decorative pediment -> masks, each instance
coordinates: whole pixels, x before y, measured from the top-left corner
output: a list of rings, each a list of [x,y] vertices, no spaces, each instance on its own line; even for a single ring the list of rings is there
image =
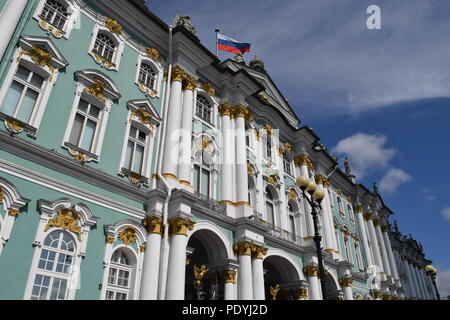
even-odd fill
[[[105,74],[97,70],[92,69],[88,69],[75,72],[75,76],[78,82],[80,82],[86,86],[85,92],[91,94],[99,99],[104,102],[105,99],[113,100],[117,100],[121,98],[121,94],[119,93],[118,88],[112,80]]]
[[[140,99],[138,100],[131,100],[126,103],[128,107],[131,112],[133,118],[135,118],[140,122],[145,125],[151,125],[149,126],[160,125],[161,119],[153,105],[146,99]]]
[[[19,46],[22,48],[21,55],[27,55],[37,64],[41,66],[47,66],[51,69],[60,69],[66,67],[69,63],[50,38],[46,37],[37,36],[23,35],[19,40]]]
[[[108,243],[113,243],[118,239],[122,240],[127,247],[131,243],[135,243],[139,246],[145,245],[146,241],[146,231],[144,227],[136,221],[129,219],[125,219],[127,220],[122,220],[114,224],[108,224],[104,226],[105,242]]]
[[[21,196],[19,192],[16,187],[7,180],[1,177],[0,178],[0,204],[4,204],[11,216],[11,213],[18,213],[20,209],[26,205],[30,200]]]

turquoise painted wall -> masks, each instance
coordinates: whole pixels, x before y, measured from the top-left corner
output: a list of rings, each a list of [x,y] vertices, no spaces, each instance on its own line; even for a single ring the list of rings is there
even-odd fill
[[[103,258],[105,246],[105,238],[103,226],[107,224],[113,224],[125,218],[123,214],[114,211],[74,197],[31,183],[10,175],[1,173],[1,175],[17,187],[22,196],[31,200],[24,209],[17,217],[11,233],[11,237],[4,248],[0,258],[0,299],[22,299],[24,294],[34,252],[33,243],[39,221],[40,215],[37,206],[37,201],[41,199],[52,201],[63,197],[71,200],[73,204],[83,203],[92,211],[93,215],[100,218],[95,227],[91,228],[86,250],[86,257],[82,260],[80,268],[81,269],[80,288],[77,292],[75,299],[99,299],[100,294],[99,286],[102,282],[103,272]]]

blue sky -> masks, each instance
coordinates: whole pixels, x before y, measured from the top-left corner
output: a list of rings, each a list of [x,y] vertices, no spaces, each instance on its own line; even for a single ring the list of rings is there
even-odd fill
[[[393,1],[361,0],[307,0],[301,1],[273,0],[257,1],[154,0],[146,2],[150,9],[166,23],[172,23],[175,12],[190,16],[200,39],[206,47],[215,52],[215,27],[219,28],[223,34],[241,41],[252,43],[251,53],[246,54],[247,63],[256,55],[263,59],[271,76],[305,125],[311,126],[322,139],[323,143],[342,160],[348,154],[359,181],[370,187],[377,181],[385,202],[395,213],[391,220],[397,220],[403,234],[411,234],[423,244],[428,258],[432,260],[439,271],[439,283],[442,296],[450,295],[450,170],[448,166],[450,129],[450,40],[447,33],[450,28],[450,2],[437,0],[397,0]],[[366,28],[367,7],[373,4],[381,6],[381,30],[370,30]],[[219,54],[222,60],[233,56],[224,52]]]

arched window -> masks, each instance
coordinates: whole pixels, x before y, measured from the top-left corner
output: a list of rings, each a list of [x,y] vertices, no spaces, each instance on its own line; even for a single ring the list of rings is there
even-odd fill
[[[340,214],[344,216],[345,216],[344,209],[341,197],[339,196],[337,196],[338,209]]]
[[[268,159],[270,160],[272,157],[272,145],[271,136],[268,134],[267,134],[263,137],[265,137],[263,141],[264,156]]]
[[[112,63],[114,58],[114,54],[116,50],[116,45],[112,39],[105,34],[103,33],[98,33],[93,49],[93,52],[108,61]]]
[[[291,201],[289,201],[288,204],[288,213],[290,226],[291,236],[291,240],[295,242],[297,236],[296,236],[295,217],[295,212],[294,207]]]
[[[272,191],[271,192],[270,188],[266,188],[266,220],[269,226],[273,228],[275,227],[275,210],[274,197]]]
[[[347,204],[347,210],[349,214],[350,219],[353,220],[355,219],[353,210],[351,205],[349,204]]]
[[[45,3],[43,8],[39,16],[41,18],[59,30],[63,30],[65,25],[68,18],[68,13],[66,9],[63,5],[58,2],[54,0],[47,0]]]
[[[356,241],[354,244],[355,249],[357,266],[358,270],[364,270],[362,257],[361,253],[361,249],[358,243]]]
[[[67,297],[67,291],[69,283],[73,270],[74,255],[76,248],[75,242],[73,238],[68,232],[58,230],[50,233],[44,240],[33,284],[31,295],[31,300],[65,300]]]
[[[118,248],[120,249],[116,249],[112,255],[109,270],[107,282],[106,295],[106,300],[128,300],[132,298],[130,295],[131,292],[134,274],[134,269],[135,263],[133,258],[128,256],[123,249]]]
[[[350,242],[347,236],[345,236],[344,239],[344,245],[346,254],[346,258],[348,262],[353,263],[353,261],[351,253]]]
[[[249,175],[248,176],[248,203],[253,207],[256,209],[256,207],[255,205],[257,201],[256,200],[256,187],[254,179],[255,178]]]
[[[140,68],[138,80],[139,83],[150,89],[154,90],[156,78],[156,74],[152,67],[151,67],[147,64],[143,62],[142,61]]]
[[[291,160],[285,155],[287,154],[283,154],[283,164],[284,172],[287,174],[292,175],[291,164]]]
[[[207,99],[201,95],[197,95],[196,114],[196,116],[209,123],[212,123],[212,109],[211,105]]]

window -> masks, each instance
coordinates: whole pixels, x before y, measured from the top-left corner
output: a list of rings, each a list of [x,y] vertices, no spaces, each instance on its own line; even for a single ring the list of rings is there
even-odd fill
[[[265,139],[263,142],[264,155],[267,159],[271,159],[272,155],[272,145],[271,136],[267,134],[266,136],[265,134]]]
[[[60,230],[50,233],[45,239],[42,248],[33,284],[31,296],[31,300],[65,300],[67,297],[67,290],[72,272],[75,248],[75,243],[73,237],[66,232]]]
[[[147,64],[145,63],[141,63],[138,79],[138,82],[148,88],[154,90],[156,78],[156,74],[154,70]]]
[[[194,164],[193,172],[193,176],[194,192],[202,194],[208,197],[211,197],[211,170],[205,158],[209,158],[210,156],[208,151],[201,150],[200,154],[201,154],[200,159],[198,159],[199,164]]]
[[[108,275],[106,293],[106,300],[128,300],[130,295],[131,279],[133,268],[129,258],[121,249],[116,249],[111,258],[111,262]]]
[[[347,210],[349,214],[351,220],[354,220],[355,219],[353,210],[351,205],[349,203],[347,206]]]
[[[273,228],[274,226],[275,228],[275,213],[274,198],[272,193],[270,189],[268,188],[266,188],[266,220],[269,226]]]
[[[294,210],[291,204],[290,203],[288,204],[289,220],[290,224],[291,236],[292,241],[296,241],[296,232],[295,223]]]
[[[16,119],[24,123],[28,124],[32,123],[32,119],[39,101],[41,95],[46,84],[46,79],[41,75],[32,71],[26,67],[19,64],[13,77],[12,82],[7,92],[0,109],[1,112],[6,115]]]
[[[197,95],[196,116],[209,123],[212,123],[212,110],[211,105],[206,98],[200,95]]]
[[[116,49],[116,45],[112,39],[106,35],[100,32],[97,36],[96,40],[94,45],[93,52],[103,58],[107,61],[113,63],[114,54]]]
[[[360,247],[358,243],[356,243],[354,244],[357,262],[357,266],[358,270],[363,270],[363,263],[362,258],[361,251]]]
[[[70,135],[69,139],[69,143],[73,145],[94,154],[94,143],[96,135],[98,130],[99,124],[100,119],[101,109],[94,105],[81,98],[79,101],[77,110]]]
[[[283,154],[283,162],[284,172],[287,174],[292,175],[291,167],[291,163],[290,158],[289,160],[285,154]]]
[[[248,201],[249,205],[255,207],[256,201],[256,187],[254,179],[255,178],[249,175],[248,176]]]
[[[343,205],[341,197],[337,196],[339,197],[337,197],[338,209],[341,215],[345,216]]]
[[[137,128],[132,124],[130,127],[128,141],[127,145],[126,156],[124,165],[126,169],[139,174],[143,174],[143,168],[145,151],[147,144],[148,137],[147,133]]]
[[[59,30],[63,30],[67,20],[68,16],[67,10],[63,5],[56,1],[52,0],[47,0],[44,5],[42,11],[39,16],[41,18]]]
[[[348,262],[353,263],[353,261],[350,248],[349,241],[348,237],[344,237],[344,244],[345,248],[346,256]]]

